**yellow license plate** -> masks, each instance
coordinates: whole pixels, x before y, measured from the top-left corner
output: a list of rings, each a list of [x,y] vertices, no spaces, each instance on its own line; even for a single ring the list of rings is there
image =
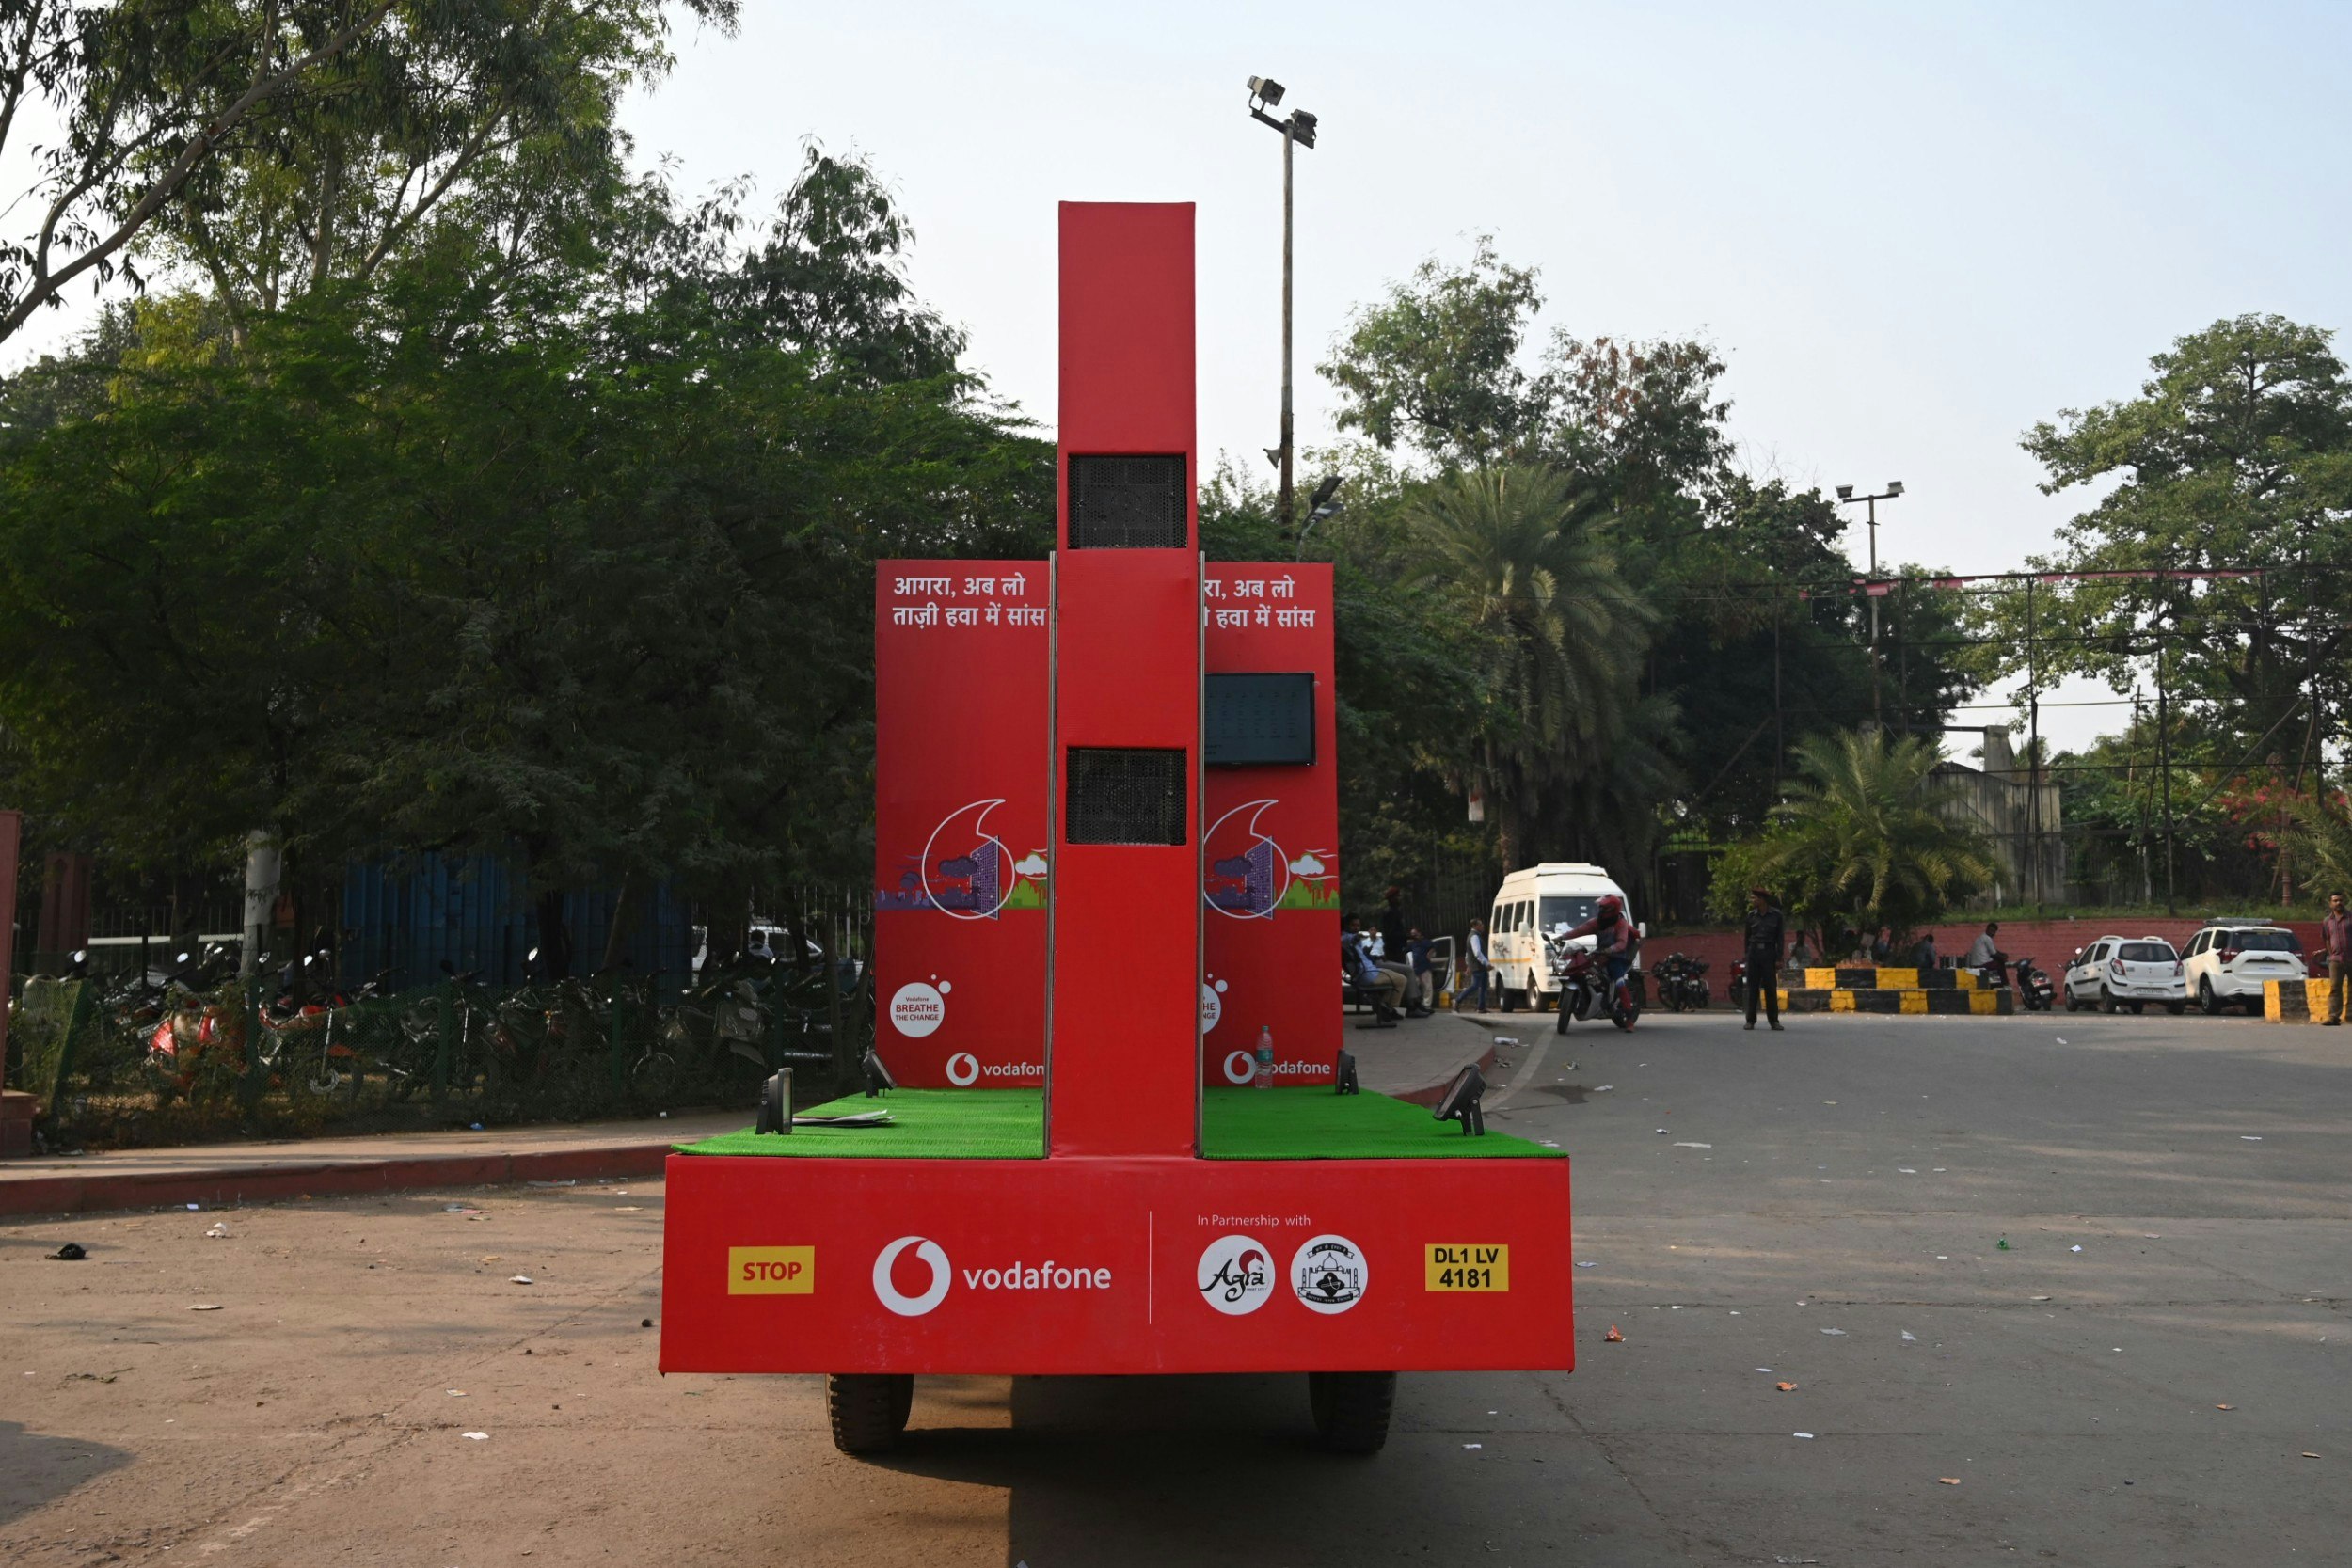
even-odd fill
[[[732,1247],[728,1249],[728,1294],[810,1294],[814,1289],[814,1246]]]
[[[1507,1244],[1432,1244],[1426,1247],[1425,1290],[1432,1291],[1507,1291],[1509,1288],[1509,1250]]]

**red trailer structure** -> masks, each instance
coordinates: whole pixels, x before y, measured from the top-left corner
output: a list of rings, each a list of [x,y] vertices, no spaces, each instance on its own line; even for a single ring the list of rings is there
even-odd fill
[[[1060,220],[1060,477],[1057,552],[1050,562],[883,562],[878,591],[878,1048],[905,1085],[882,1099],[892,1125],[737,1133],[685,1148],[668,1161],[661,1355],[663,1370],[829,1373],[834,1440],[850,1452],[887,1448],[905,1426],[914,1375],[1305,1371],[1316,1422],[1334,1448],[1369,1452],[1384,1440],[1397,1370],[1573,1368],[1568,1162],[1558,1151],[1500,1134],[1484,1137],[1381,1095],[1338,1093],[1336,788],[1328,567],[1203,565],[1195,506],[1193,210],[1189,205],[1065,204]],[[1276,1038],[1275,1088],[1249,1087],[1261,1025]]]

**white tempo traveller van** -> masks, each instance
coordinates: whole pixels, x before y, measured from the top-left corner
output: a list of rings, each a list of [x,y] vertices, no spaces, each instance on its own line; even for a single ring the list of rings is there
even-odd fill
[[[1554,1006],[1557,994],[1548,965],[1544,933],[1578,927],[1593,917],[1601,895],[1613,894],[1624,901],[1627,919],[1635,915],[1629,898],[1602,867],[1585,863],[1545,863],[1508,874],[1495,898],[1488,921],[1488,956],[1497,972],[1505,1010],[1521,1005]],[[1577,940],[1580,946],[1594,945],[1590,936]]]

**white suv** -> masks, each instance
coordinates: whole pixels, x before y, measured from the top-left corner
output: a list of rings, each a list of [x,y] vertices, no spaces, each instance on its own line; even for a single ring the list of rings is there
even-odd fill
[[[2287,928],[2260,923],[2210,924],[2194,937],[2183,955],[2188,990],[2204,1011],[2217,1014],[2228,1002],[2240,1001],[2249,1013],[2260,1014],[2264,1008],[2265,981],[2300,981],[2309,975],[2296,936]]]
[[[2100,1011],[2112,1013],[2121,1006],[2139,1014],[2148,1002],[2159,1002],[2173,1015],[2185,1011],[2187,988],[2181,958],[2166,940],[2153,935],[2135,940],[2106,935],[2086,948],[2066,971],[2063,988],[2069,1011],[2095,1005]]]

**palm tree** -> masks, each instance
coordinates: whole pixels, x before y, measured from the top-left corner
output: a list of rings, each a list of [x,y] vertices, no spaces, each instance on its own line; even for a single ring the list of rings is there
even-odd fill
[[[1830,915],[1853,914],[1866,927],[1885,924],[1904,931],[1931,917],[1995,874],[1980,835],[1947,809],[1953,792],[1932,776],[1938,753],[1924,738],[1911,737],[1889,744],[1883,732],[1873,729],[1806,737],[1792,752],[1799,772],[1759,847],[1756,872],[1781,888],[1784,899],[1808,925]]]
[[[1568,477],[1539,466],[1503,465],[1447,474],[1425,486],[1409,515],[1413,581],[1454,601],[1477,649],[1471,676],[1487,712],[1475,741],[1475,769],[1492,788],[1497,811],[1498,847],[1507,867],[1519,863],[1525,829],[1547,784],[1589,776],[1601,765],[1636,699],[1634,683],[1643,632],[1653,616],[1638,593],[1619,576],[1613,552],[1596,526],[1598,513],[1573,490]]]

